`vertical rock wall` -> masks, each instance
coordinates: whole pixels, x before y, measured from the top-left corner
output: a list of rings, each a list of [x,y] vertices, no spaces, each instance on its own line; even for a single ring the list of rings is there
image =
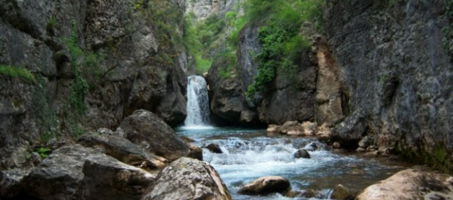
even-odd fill
[[[150,1],[135,0],[105,1],[91,0],[23,1],[9,0],[0,2],[0,64],[29,70],[36,78],[32,81],[0,74],[0,160],[0,168],[19,166],[26,161],[26,154],[32,151],[30,147],[55,137],[77,136],[84,129],[96,129],[102,127],[115,128],[123,118],[137,109],[146,109],[155,113],[173,126],[184,121],[186,113],[185,96],[186,80],[185,51],[174,42],[182,36],[182,27],[185,5],[180,0],[168,1],[164,0]],[[83,103],[88,107],[83,114],[72,118],[73,87],[77,78],[73,70],[74,60],[81,72],[80,76],[87,80],[87,89]],[[72,37],[76,44],[71,46],[68,42]],[[86,56],[74,56],[75,52]]]
[[[349,118],[358,117],[367,127],[353,137],[359,137],[366,134],[372,137],[379,146],[396,147],[398,151],[406,155],[432,165],[443,165],[448,167],[451,153],[453,149],[453,97],[452,93],[453,85],[453,71],[451,56],[448,52],[449,36],[443,31],[451,28],[446,7],[446,1],[420,1],[416,0],[398,1],[368,1],[355,0],[351,1],[330,1],[326,27],[329,43],[340,70],[345,93],[349,98],[349,105],[353,114],[338,126],[342,130],[352,124],[347,124]],[[337,131],[337,135],[341,137],[348,137],[349,131]]]

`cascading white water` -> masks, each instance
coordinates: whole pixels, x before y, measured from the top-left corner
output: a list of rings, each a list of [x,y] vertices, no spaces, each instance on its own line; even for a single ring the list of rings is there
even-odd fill
[[[187,95],[188,99],[187,108],[187,115],[186,119],[184,123],[186,127],[198,127],[207,126],[210,124],[209,115],[210,115],[209,102],[207,86],[206,82],[204,78],[200,76],[189,76],[188,79]]]

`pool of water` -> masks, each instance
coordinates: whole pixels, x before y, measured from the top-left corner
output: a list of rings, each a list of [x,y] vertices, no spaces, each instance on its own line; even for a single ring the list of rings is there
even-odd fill
[[[312,199],[329,199],[330,194],[336,185],[341,184],[358,191],[405,168],[405,164],[389,160],[365,158],[354,154],[336,153],[330,150],[323,144],[312,138],[280,137],[267,137],[264,130],[250,129],[205,127],[193,128],[181,128],[175,129],[179,135],[188,137],[194,140],[197,146],[202,147],[212,143],[219,145],[223,153],[219,154],[212,153],[206,149],[203,149],[203,160],[211,164],[218,172],[230,191],[234,199],[242,200],[249,199],[306,199],[304,198],[287,198],[277,194],[264,197],[255,197],[236,194],[243,185],[263,176],[282,176],[290,180],[293,191],[315,190],[320,192],[317,197]],[[299,148],[312,149],[313,146],[318,146],[316,150],[310,151],[311,159],[296,159],[293,155]]]

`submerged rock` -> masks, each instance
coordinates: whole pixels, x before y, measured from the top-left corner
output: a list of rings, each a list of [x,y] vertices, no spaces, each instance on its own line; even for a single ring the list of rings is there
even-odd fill
[[[219,154],[223,153],[219,145],[218,144],[214,144],[212,143],[208,145],[207,144],[206,149],[208,149],[210,152]]]
[[[246,185],[238,191],[239,194],[252,195],[266,195],[272,193],[278,193],[285,194],[291,190],[291,188],[289,180],[285,178],[278,176],[268,176],[266,177],[262,177]]]
[[[379,200],[383,199],[390,200],[402,200],[425,199],[434,199],[430,197],[438,197],[436,199],[447,199],[453,197],[453,177],[450,175],[431,172],[421,168],[414,168],[401,171],[387,179],[366,188],[357,198],[357,200]]]
[[[207,200],[215,199],[218,200],[228,200],[232,199],[228,190],[213,167],[206,163],[198,160],[183,157],[175,161],[169,166],[164,169],[158,176],[154,184],[149,187],[147,193],[140,199],[143,200]]]
[[[304,149],[300,149],[294,153],[294,157],[297,158],[307,158],[307,159],[311,158],[311,157],[308,151]]]
[[[167,124],[154,114],[145,110],[138,110],[128,117],[121,123],[120,127],[124,132],[126,138],[136,144],[138,144],[150,152],[168,159],[174,160],[184,156],[188,156],[190,152],[189,147],[183,140],[178,137],[172,128],[167,125]]]
[[[348,188],[340,184],[335,187],[333,192],[332,193],[331,197],[332,199],[341,200],[353,200],[355,198],[355,194]]]

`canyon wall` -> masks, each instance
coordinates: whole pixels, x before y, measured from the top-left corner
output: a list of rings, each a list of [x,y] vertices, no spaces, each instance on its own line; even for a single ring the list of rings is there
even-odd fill
[[[26,161],[26,153],[32,151],[29,146],[35,146],[54,138],[76,137],[86,131],[103,127],[116,128],[124,117],[129,115],[137,109],[146,109],[155,113],[169,124],[174,125],[183,122],[186,114],[186,101],[185,97],[186,83],[187,55],[175,40],[182,37],[183,18],[185,6],[183,1],[146,1],[136,0],[104,1],[90,0],[26,1],[7,0],[0,3],[0,63],[3,71],[0,77],[0,145],[0,168],[19,166]],[[13,75],[22,71],[22,75]]]
[[[450,167],[451,153],[453,149],[452,125],[453,119],[453,73],[451,47],[451,10],[447,9],[451,1],[420,1],[416,0],[398,1],[369,1],[353,0],[351,1],[331,1],[328,5],[325,25],[329,43],[338,66],[342,85],[342,92],[346,98],[348,116],[345,121],[337,126],[335,132],[337,137],[347,141],[358,141],[361,137],[368,135],[379,146],[389,147],[410,158],[435,166],[446,171]]]

